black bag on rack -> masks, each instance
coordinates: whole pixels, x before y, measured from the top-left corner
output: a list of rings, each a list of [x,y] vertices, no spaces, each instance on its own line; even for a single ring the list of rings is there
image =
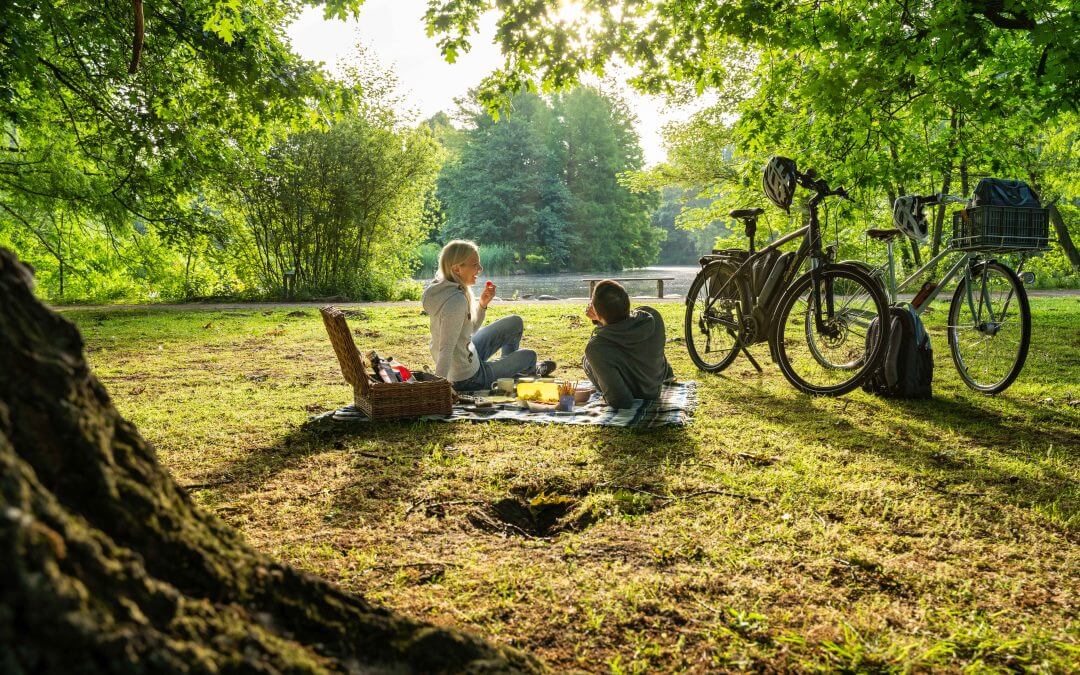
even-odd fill
[[[971,200],[971,206],[1003,206],[1027,208],[1042,208],[1038,197],[1025,182],[1017,180],[990,178],[982,178],[976,187]]]

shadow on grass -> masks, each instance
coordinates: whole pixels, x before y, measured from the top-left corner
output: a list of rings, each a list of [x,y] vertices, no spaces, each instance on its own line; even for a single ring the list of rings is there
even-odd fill
[[[1071,537],[1080,529],[1080,484],[1069,474],[1077,471],[1080,436],[1065,415],[1048,415],[1046,410],[1015,399],[1006,402],[1010,412],[997,411],[981,399],[939,397],[928,400],[875,399],[859,408],[882,406],[900,411],[900,418],[914,421],[910,424],[897,424],[869,417],[854,424],[832,404],[808,397],[781,398],[762,388],[755,388],[746,400],[754,402],[762,417],[797,434],[804,441],[825,441],[848,451],[873,454],[908,469],[930,489],[951,503],[962,502],[981,511],[981,515],[995,522],[1005,517],[999,508],[1003,503],[1043,513],[1046,525]],[[1020,449],[1026,444],[1027,449],[1053,446],[1055,459],[1069,467],[1063,471]],[[970,444],[946,445],[940,440],[940,432],[952,432],[967,438]],[[990,452],[967,452],[986,449]]]
[[[521,455],[522,471],[511,478],[503,493],[493,496],[490,489],[508,477],[494,472],[480,480],[471,478],[460,494],[433,496],[424,475],[430,468],[425,461],[451,461],[460,444],[475,444],[475,424],[406,421],[371,423],[363,422],[334,422],[326,418],[304,423],[266,447],[252,449],[244,457],[222,466],[201,485],[216,487],[227,498],[264,492],[280,475],[307,466],[311,457],[324,453],[347,453],[349,470],[342,474],[347,480],[324,486],[299,485],[289,499],[316,498],[331,494],[330,509],[346,517],[383,514],[410,503],[409,510],[437,516],[438,504],[454,504],[459,508],[481,503],[507,511],[509,498],[525,505],[537,499],[567,499],[566,503],[577,502],[594,491],[639,490],[657,494],[668,494],[667,476],[680,465],[695,461],[697,446],[680,427],[640,430],[599,427],[563,427],[556,425],[525,425],[502,422],[479,423],[487,442],[503,428],[533,427],[540,437],[514,441],[522,446],[513,450]],[[529,441],[543,442],[549,439],[554,445],[564,441],[566,464],[531,473],[526,464],[537,456],[530,449]],[[570,459],[570,451],[582,447],[592,449],[588,461]],[[595,477],[594,455],[600,466],[600,481]],[[561,431],[573,432],[573,437],[562,437]],[[526,527],[530,536],[537,533]]]

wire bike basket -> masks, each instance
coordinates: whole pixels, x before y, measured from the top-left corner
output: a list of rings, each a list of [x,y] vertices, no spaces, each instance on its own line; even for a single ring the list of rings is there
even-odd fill
[[[1032,208],[1005,206],[983,205],[959,210],[953,214],[953,237],[951,243],[953,249],[965,251],[992,251],[1005,252],[1045,250],[1048,246],[1049,230],[1049,210],[1044,208]]]

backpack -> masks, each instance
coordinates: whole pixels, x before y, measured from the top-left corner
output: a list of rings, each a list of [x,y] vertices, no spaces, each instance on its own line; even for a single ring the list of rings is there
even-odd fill
[[[983,178],[978,182],[971,200],[971,206],[1002,206],[1032,208],[1042,208],[1038,197],[1025,182],[1017,180]]]
[[[906,304],[897,304],[889,308],[890,328],[885,357],[879,366],[871,372],[861,387],[867,392],[890,398],[928,398],[932,396],[933,354],[929,337],[919,316],[911,306]],[[877,340],[881,328],[876,317],[868,329],[866,344],[870,345]]]

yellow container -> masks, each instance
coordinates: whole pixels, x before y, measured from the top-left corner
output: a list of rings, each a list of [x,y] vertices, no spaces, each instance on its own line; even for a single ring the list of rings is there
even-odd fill
[[[518,382],[516,393],[518,398],[529,399],[535,400],[536,394],[538,392],[541,400],[553,403],[558,402],[558,385],[553,382]]]

